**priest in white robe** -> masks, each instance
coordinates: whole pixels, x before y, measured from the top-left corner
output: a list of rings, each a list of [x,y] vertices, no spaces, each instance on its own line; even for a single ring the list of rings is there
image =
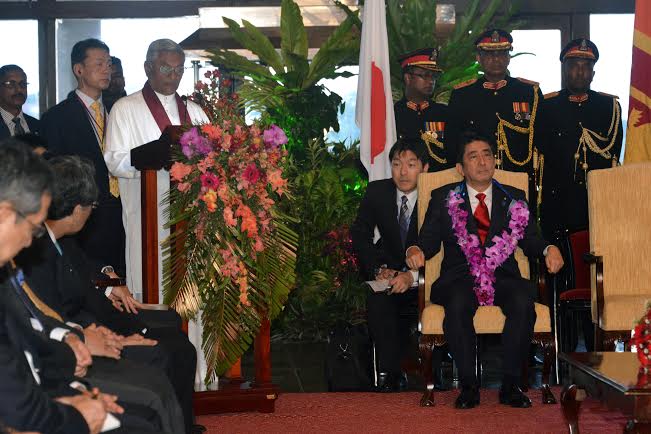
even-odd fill
[[[132,166],[130,150],[157,139],[168,125],[197,124],[209,123],[208,119],[200,106],[190,101],[183,101],[176,93],[184,71],[185,56],[181,46],[168,39],[162,39],[150,43],[144,67],[148,80],[142,90],[117,100],[110,113],[106,135],[106,140],[104,156],[107,166],[112,175],[118,178],[123,211],[123,222],[126,235],[126,251],[127,285],[138,300],[142,300],[141,214],[141,191],[140,172]],[[169,230],[164,228],[167,221],[162,204],[163,198],[170,188],[169,171],[159,169],[157,173],[158,213],[158,239],[160,245],[169,235]],[[192,320],[189,325],[189,336],[197,351],[197,382],[201,382],[205,376],[206,367],[201,344],[201,324]],[[161,249],[159,244],[158,264],[159,276],[159,287],[162,288],[162,260]],[[159,289],[159,299],[162,300],[162,293]]]

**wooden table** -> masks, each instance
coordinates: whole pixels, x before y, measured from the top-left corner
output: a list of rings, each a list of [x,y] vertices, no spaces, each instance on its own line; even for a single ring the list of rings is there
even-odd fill
[[[621,353],[613,352],[594,352],[592,353],[559,353],[560,361],[566,363],[570,370],[569,375],[570,384],[564,387],[561,397],[561,406],[571,434],[579,434],[578,419],[581,402],[587,394],[606,403],[609,408],[618,408],[630,417],[624,431],[628,433],[651,433],[651,375],[640,371],[640,364],[636,354],[628,352]]]

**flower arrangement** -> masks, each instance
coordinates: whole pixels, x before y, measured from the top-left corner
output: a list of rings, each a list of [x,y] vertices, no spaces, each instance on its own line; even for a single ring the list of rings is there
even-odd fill
[[[188,318],[203,308],[204,339],[203,343],[210,374],[222,375],[246,349],[257,331],[262,316],[267,315],[272,318],[279,313],[294,282],[296,235],[286,224],[287,218],[279,212],[277,204],[287,194],[288,183],[283,175],[287,138],[282,129],[274,125],[246,124],[236,105],[238,98],[236,94],[228,92],[229,82],[220,79],[219,72],[210,72],[205,75],[211,82],[198,84],[192,99],[204,107],[211,123],[188,127],[180,137],[170,170],[171,186],[169,197],[170,224],[178,225],[166,245],[167,264],[164,280],[166,301]]]
[[[631,345],[634,345],[636,349],[637,355],[641,365],[640,370],[644,371],[645,375],[651,373],[650,367],[651,363],[651,302],[646,305],[647,310],[644,316],[638,321],[633,330]]]
[[[529,219],[529,211],[527,205],[522,201],[512,201],[509,206],[510,219],[508,224],[511,234],[505,230],[499,235],[492,238],[493,245],[485,249],[482,247],[478,235],[468,233],[467,226],[467,220],[468,212],[460,208],[464,201],[461,195],[461,185],[449,192],[446,202],[449,216],[451,217],[453,229],[457,242],[468,262],[471,274],[475,281],[474,290],[480,305],[485,306],[494,304],[494,296],[495,270],[500,266],[511,256],[518,246],[518,242],[522,239]]]

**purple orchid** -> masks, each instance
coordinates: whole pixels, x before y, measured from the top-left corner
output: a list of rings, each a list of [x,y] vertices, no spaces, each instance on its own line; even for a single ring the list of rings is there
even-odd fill
[[[287,143],[288,141],[287,137],[283,130],[274,124],[272,124],[269,129],[266,129],[263,133],[263,140],[265,144],[269,148],[276,148],[283,145]]]

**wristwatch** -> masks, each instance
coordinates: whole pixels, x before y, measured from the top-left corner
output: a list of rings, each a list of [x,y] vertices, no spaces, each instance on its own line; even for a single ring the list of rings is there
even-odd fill
[[[106,265],[101,269],[101,273],[105,274],[114,273],[114,268],[110,265]]]

